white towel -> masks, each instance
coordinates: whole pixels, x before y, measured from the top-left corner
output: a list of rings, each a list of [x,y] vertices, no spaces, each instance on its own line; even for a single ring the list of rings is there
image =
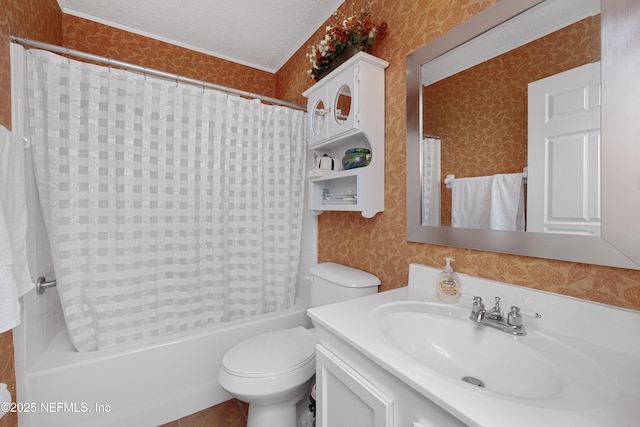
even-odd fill
[[[27,218],[24,173],[24,142],[19,137],[0,125],[0,333],[16,327],[20,322],[20,306],[18,298],[31,289],[33,285],[27,262],[26,244]]]
[[[452,183],[452,227],[461,228],[489,229],[490,225],[490,206],[493,178],[491,175],[486,177],[458,178],[454,179]]]
[[[524,199],[523,176],[522,172],[512,174],[500,174],[494,175],[493,179],[491,195],[490,222],[490,228],[494,230],[519,231],[524,231]]]

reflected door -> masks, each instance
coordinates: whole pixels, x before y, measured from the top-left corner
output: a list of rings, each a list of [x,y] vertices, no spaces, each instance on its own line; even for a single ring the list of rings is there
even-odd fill
[[[527,231],[551,233],[590,235],[600,235],[600,204],[601,200],[600,185],[600,62],[585,65],[529,84],[529,122],[527,212]]]

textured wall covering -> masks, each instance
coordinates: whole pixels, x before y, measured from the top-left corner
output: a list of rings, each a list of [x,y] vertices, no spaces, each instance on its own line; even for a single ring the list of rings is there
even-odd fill
[[[386,72],[385,132],[386,140],[385,211],[372,219],[364,219],[358,213],[342,212],[325,212],[319,216],[319,260],[338,262],[372,272],[381,278],[383,290],[404,286],[407,282],[408,264],[414,262],[438,267],[443,265],[442,257],[451,255],[456,261],[453,267],[464,273],[633,309],[640,309],[640,271],[620,269],[598,266],[406,242],[405,205],[405,143],[406,109],[405,58],[408,54],[496,2],[492,0],[379,0],[372,3],[377,17],[389,23],[389,36],[374,49],[374,54],[390,62]],[[305,73],[308,67],[305,55],[308,50],[305,45],[276,74],[276,96],[284,98],[297,97],[297,102],[306,102],[299,94],[314,83]],[[362,7],[363,1],[347,0],[340,10],[347,14]]]
[[[11,33],[50,43],[58,44],[62,43],[61,23],[62,15],[56,0],[0,0],[0,123],[9,129],[11,123],[10,102],[10,71],[9,46]]]
[[[600,17],[588,18],[504,54],[423,88],[424,110],[424,132],[441,136],[443,150],[441,156],[442,182],[448,173],[460,178],[521,172],[527,164],[528,112],[528,83],[595,61],[600,60]],[[443,225],[451,225],[451,191],[442,183],[441,220]]]
[[[70,15],[64,14],[62,20],[63,42],[66,47],[107,57],[192,78],[267,96],[273,96],[275,89],[275,78],[273,74],[217,58],[159,41]]]
[[[365,219],[356,213],[326,212],[319,217],[320,238],[319,247],[319,261],[334,261],[371,271],[383,280],[382,290],[404,286],[407,281],[408,263],[415,262],[441,267],[443,256],[450,255],[456,259],[455,268],[461,272],[634,309],[640,309],[640,272],[613,268],[412,243],[405,241],[405,127],[406,121],[405,90],[405,56],[416,49],[488,7],[498,0],[377,0],[372,4],[377,17],[388,21],[390,29],[389,37],[375,48],[374,54],[390,62],[386,75],[386,160],[385,211],[372,219]],[[75,48],[163,69],[164,62],[174,68],[168,71],[189,75],[196,67],[202,74],[195,77],[268,95],[275,89],[276,97],[303,103],[307,102],[300,94],[314,83],[307,75],[306,46],[302,47],[274,76],[242,66],[236,66],[147,39],[68,16],[62,17],[55,0],[0,0],[0,124],[10,126],[9,69],[8,40],[11,32],[47,42],[62,44],[62,25],[65,29],[64,42]],[[13,365],[11,333],[0,334],[0,381],[13,383]],[[362,7],[364,0],[347,0],[341,10],[347,14]],[[14,427],[18,421],[11,415],[0,420],[0,427]]]

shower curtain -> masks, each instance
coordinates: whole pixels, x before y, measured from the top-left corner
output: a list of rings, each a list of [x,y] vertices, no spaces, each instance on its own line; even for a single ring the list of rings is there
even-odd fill
[[[282,309],[293,305],[301,238],[306,140],[305,113],[284,107],[272,106],[219,92],[72,60],[46,51],[30,50],[27,55],[28,126],[37,185],[49,237],[59,293],[67,326],[74,346],[80,351],[95,350]]]
[[[422,142],[422,147],[421,151],[422,159],[422,225],[435,226],[440,226],[440,206],[441,202],[440,189],[440,180],[441,142],[439,138],[425,137]]]

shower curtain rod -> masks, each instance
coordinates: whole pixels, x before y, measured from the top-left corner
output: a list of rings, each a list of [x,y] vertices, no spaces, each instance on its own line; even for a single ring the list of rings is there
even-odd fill
[[[165,79],[196,86],[203,88],[213,89],[247,98],[259,99],[259,100],[278,105],[289,107],[294,109],[306,111],[308,107],[291,102],[277,99],[219,85],[174,74],[121,61],[72,49],[33,40],[23,37],[19,37],[12,34],[11,41],[24,46],[46,50],[66,56],[71,56],[92,61],[100,64],[117,67]]]

